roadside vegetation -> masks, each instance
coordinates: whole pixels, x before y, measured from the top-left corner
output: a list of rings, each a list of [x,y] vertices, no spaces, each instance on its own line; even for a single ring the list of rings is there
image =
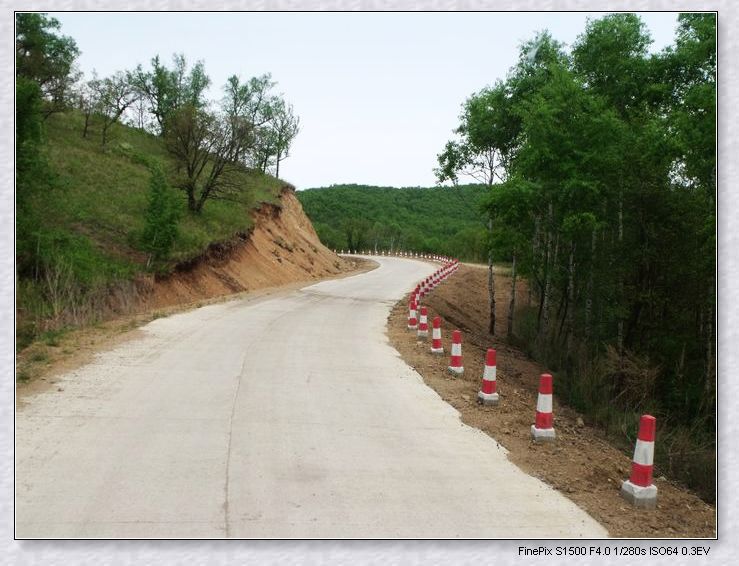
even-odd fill
[[[290,144],[299,131],[299,121],[291,105],[273,91],[276,84],[268,74],[245,80],[233,75],[222,89],[218,101],[205,98],[210,81],[201,61],[191,66],[178,54],[168,66],[157,55],[148,63],[104,77],[85,77],[74,69],[80,51],[73,38],[63,35],[58,22],[42,13],[16,15],[16,187],[17,346],[20,350],[36,339],[44,340],[67,328],[92,323],[111,313],[128,312],[150,276],[168,274],[178,265],[201,256],[212,243],[226,241],[251,229],[251,212],[263,202],[277,203],[285,183],[278,179],[280,163],[289,156]]]
[[[487,198],[494,258],[509,260],[526,279],[533,296],[532,305],[519,307],[513,294],[508,338],[557,373],[557,394],[605,430],[618,436],[635,429],[639,414],[655,414],[658,423],[657,462],[710,501],[715,495],[715,370],[716,22],[714,14],[681,14],[674,45],[657,54],[648,54],[650,39],[642,21],[635,14],[613,14],[590,22],[569,51],[546,31],[522,45],[519,60],[505,79],[473,95],[465,102],[456,135],[439,156],[438,179],[455,181],[462,172],[482,173],[489,186]]]
[[[328,247],[339,250],[409,251],[442,253],[468,261],[482,261],[487,255],[487,244],[485,226],[485,215],[481,206],[481,199],[488,193],[483,185],[467,185],[455,187],[407,188],[376,187],[356,185],[334,185],[329,187],[299,191],[297,195],[323,243]]]
[[[469,261],[488,261],[486,326],[556,373],[555,392],[596,426],[631,446],[640,414],[651,413],[658,419],[657,464],[710,501],[715,497],[716,335],[715,225],[716,209],[716,22],[714,14],[681,14],[674,43],[659,53],[649,54],[650,37],[638,15],[622,13],[591,20],[572,46],[566,47],[545,30],[521,45],[519,58],[506,77],[470,96],[462,105],[459,127],[438,156],[437,179],[451,185],[434,189],[400,189],[345,186],[306,191],[299,196],[325,244],[334,248],[412,249],[445,253]],[[504,325],[496,324],[496,289],[492,273],[502,261],[511,272]],[[523,277],[528,290],[524,298],[514,292]],[[470,177],[482,185],[457,185]]]

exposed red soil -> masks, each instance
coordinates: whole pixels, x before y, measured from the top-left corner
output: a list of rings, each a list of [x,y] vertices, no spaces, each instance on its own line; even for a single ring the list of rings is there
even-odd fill
[[[340,258],[322,244],[292,189],[285,189],[280,195],[280,205],[264,203],[254,216],[254,229],[249,233],[238,236],[231,242],[212,245],[204,256],[190,264],[181,266],[170,276],[156,280],[142,298],[142,308],[147,309],[158,308],[191,301],[297,282],[325,278],[356,269],[356,262]]]
[[[506,317],[510,294],[510,277],[496,274],[496,338],[487,334],[487,271],[476,267],[461,265],[458,271],[433,291],[424,302],[429,311],[429,322],[437,315],[442,317],[442,332],[445,355],[436,357],[430,353],[430,342],[417,340],[415,332],[407,330],[407,297],[395,305],[388,322],[388,332],[391,342],[408,364],[415,368],[440,396],[459,411],[463,422],[488,434],[509,451],[509,459],[522,469],[563,493],[607,528],[611,536],[629,538],[656,538],[669,537],[692,538],[716,537],[716,511],[696,495],[656,473],[655,484],[658,488],[657,508],[652,510],[636,509],[626,502],[619,494],[621,482],[630,475],[631,457],[610,444],[602,432],[586,425],[579,413],[557,402],[555,380],[554,423],[557,439],[551,444],[537,444],[531,440],[530,428],[534,421],[539,375],[547,370],[497,337],[505,334]],[[486,349],[491,347],[497,350],[497,386],[501,402],[495,407],[483,407],[476,402],[482,375]],[[456,328],[463,330],[463,358],[465,371],[463,377],[452,377],[448,372],[451,331]],[[525,301],[525,285],[522,281],[517,292],[517,300]],[[470,478],[471,482],[479,483],[480,478]]]

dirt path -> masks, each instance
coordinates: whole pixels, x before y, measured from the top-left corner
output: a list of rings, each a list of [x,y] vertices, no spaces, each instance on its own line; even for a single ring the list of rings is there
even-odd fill
[[[657,509],[651,511],[634,509],[621,498],[619,492],[621,482],[630,475],[630,456],[611,446],[601,432],[585,425],[578,413],[557,403],[555,387],[554,417],[557,440],[551,445],[533,443],[530,438],[530,426],[534,423],[538,378],[546,369],[505,343],[490,339],[485,331],[487,302],[486,270],[462,265],[456,274],[436,289],[425,303],[429,310],[429,322],[437,315],[441,316],[445,351],[449,353],[451,329],[463,329],[463,348],[465,372],[463,378],[451,378],[447,372],[448,356],[437,357],[430,355],[428,342],[418,342],[414,333],[407,330],[407,297],[396,304],[389,318],[388,331],[391,342],[406,362],[419,372],[427,384],[461,413],[463,422],[485,432],[510,451],[509,458],[519,467],[557,489],[603,524],[613,537],[714,537],[716,532],[715,510],[693,494],[658,475],[655,482],[659,490]],[[496,348],[498,390],[502,400],[497,407],[482,407],[475,403],[481,380],[485,350],[490,347]],[[496,277],[496,330],[501,336],[505,333],[510,281],[505,275]],[[521,284],[518,300],[525,300],[525,287]],[[470,478],[470,485],[478,485],[480,478]]]

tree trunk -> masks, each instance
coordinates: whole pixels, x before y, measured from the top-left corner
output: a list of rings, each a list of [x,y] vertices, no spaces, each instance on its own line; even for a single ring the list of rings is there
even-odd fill
[[[593,282],[595,266],[596,236],[596,231],[593,229],[591,236],[591,265],[586,289],[585,310],[585,327],[584,331],[586,344],[589,344],[592,334],[592,298]]]
[[[574,256],[576,247],[574,241],[570,246],[569,265],[568,290],[567,321],[568,328],[567,333],[567,340],[566,342],[568,359],[571,355],[572,351],[572,346],[574,335],[574,312],[575,308],[574,301],[574,268],[575,270]]]
[[[91,116],[90,113],[85,113],[85,118],[84,127],[82,135],[83,138],[86,138],[88,133],[89,124]]]
[[[704,401],[706,410],[710,415],[713,410],[713,405],[715,401],[715,389],[716,381],[714,351],[714,342],[715,338],[714,333],[714,304],[713,300],[714,292],[714,279],[712,276],[709,281],[710,286],[709,293],[710,303],[706,320],[706,333],[707,337],[706,354],[706,373],[705,382]]]
[[[619,357],[619,369],[623,369],[623,349],[624,327],[623,315],[619,312],[618,316],[617,337],[617,345]],[[623,190],[619,194],[618,230],[619,255],[623,253]],[[622,269],[619,266],[619,308],[623,307],[624,295],[624,285]]]
[[[276,170],[275,177],[279,179],[279,175],[281,156],[279,152],[276,157]]]
[[[195,192],[194,187],[186,187],[186,191],[188,202],[188,209],[193,212],[198,212],[198,205],[197,201],[195,197]]]
[[[540,219],[539,215],[535,215],[534,236],[532,243],[532,250],[533,272],[536,273],[539,267],[538,261],[539,259],[539,250],[540,228]],[[533,281],[530,281],[528,288],[528,305],[531,306],[532,301]],[[537,318],[537,330],[539,323]]]
[[[516,264],[517,256],[516,251],[514,248],[512,257],[511,280],[511,297],[509,307],[507,325],[507,335],[509,339],[513,336],[513,328],[516,297],[516,278],[517,274],[516,269]]]
[[[489,306],[489,333],[494,336],[495,333],[495,324],[496,320],[495,309],[495,296],[494,273],[493,258],[492,239],[493,221],[491,216],[488,221],[488,231],[490,238],[490,244],[488,252],[488,284]]]
[[[550,202],[549,209],[549,225],[547,241],[547,259],[545,267],[546,270],[544,290],[544,297],[542,311],[542,333],[545,340],[548,338],[550,314],[551,290],[551,286],[552,272],[556,265],[558,252],[559,236],[556,237],[553,256],[551,253],[552,239],[552,233],[551,228],[553,224],[553,206]]]

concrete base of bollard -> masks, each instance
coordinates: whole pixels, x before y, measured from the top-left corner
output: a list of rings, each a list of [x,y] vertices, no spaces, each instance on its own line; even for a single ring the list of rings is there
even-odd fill
[[[410,330],[417,330],[418,326],[416,325],[409,325],[406,327]]]
[[[627,480],[622,483],[621,494],[627,501],[636,507],[651,509],[656,507],[657,491],[657,487],[653,484],[646,487],[638,486]]]
[[[456,367],[448,366],[448,370],[451,374],[456,375],[458,376],[463,374],[464,372],[464,368],[462,367]]]
[[[419,331],[417,334],[417,338],[419,339],[426,340],[428,337],[428,331]]]
[[[555,440],[556,434],[554,428],[546,429],[538,429],[535,425],[531,425],[531,434],[533,439],[538,442],[550,442]]]
[[[439,355],[444,353],[444,351],[443,347],[441,348],[431,348],[431,353]]]
[[[477,402],[485,406],[494,406],[498,404],[499,400],[499,393],[493,393],[489,394],[481,391],[478,393]]]

